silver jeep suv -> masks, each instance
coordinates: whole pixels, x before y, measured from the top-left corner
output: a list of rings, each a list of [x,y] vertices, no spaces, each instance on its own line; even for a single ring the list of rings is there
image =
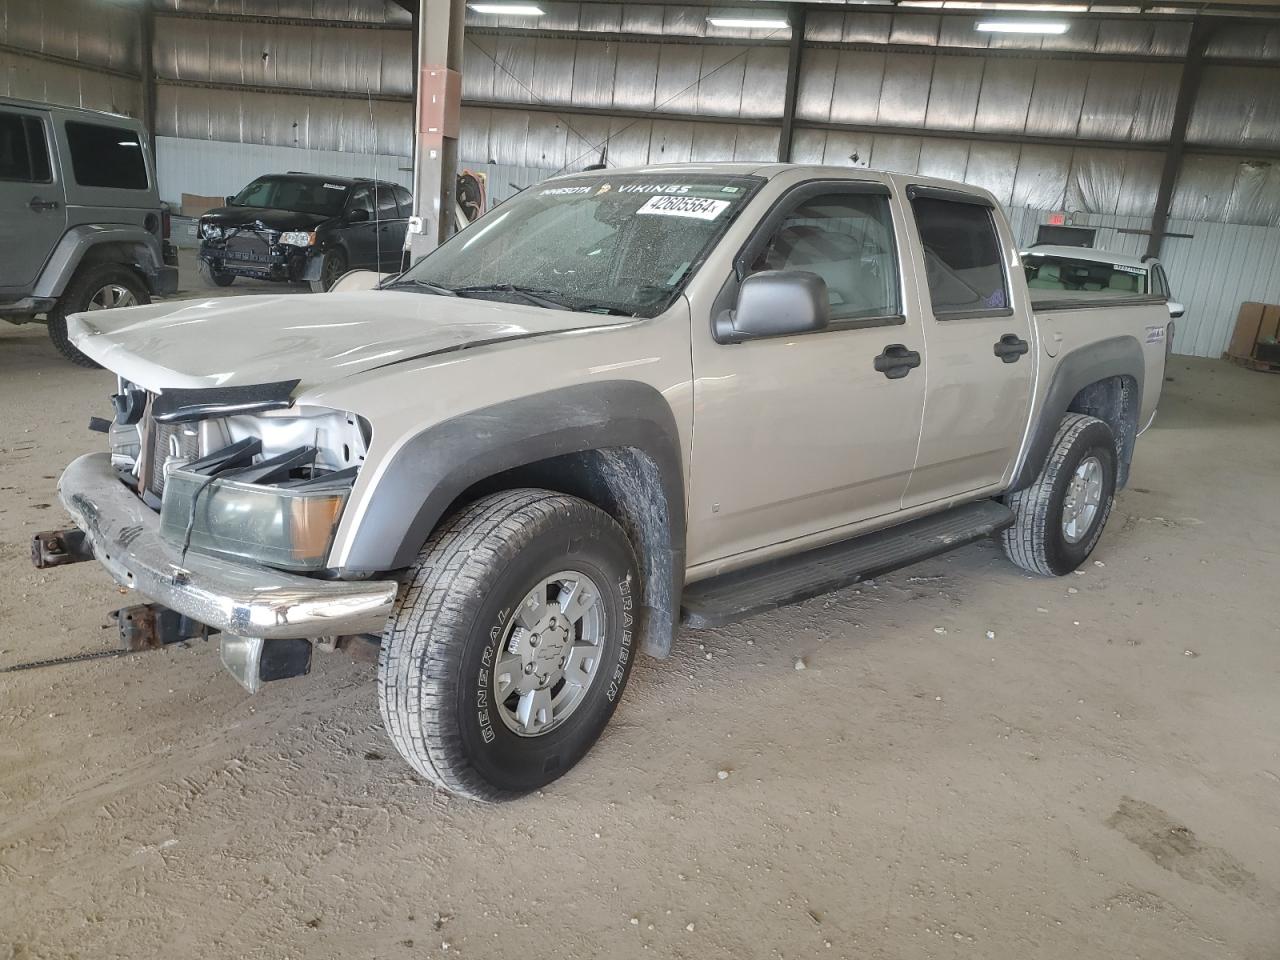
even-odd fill
[[[52,342],[65,357],[82,366],[96,365],[67,341],[66,315],[83,311],[149,303],[152,296],[177,292],[177,253],[168,241],[169,218],[159,199],[147,135],[139,121],[124,116],[0,97],[0,318],[19,323],[45,316]]]

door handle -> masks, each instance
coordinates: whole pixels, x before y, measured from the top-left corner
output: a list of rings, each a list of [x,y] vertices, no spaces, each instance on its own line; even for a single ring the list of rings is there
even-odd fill
[[[918,351],[908,350],[903,344],[893,344],[885,347],[882,353],[874,358],[873,366],[875,370],[882,373],[889,379],[896,379],[904,377],[914,368],[921,365],[921,356]]]
[[[1017,361],[1019,357],[1029,351],[1029,344],[1015,334],[1004,334],[993,348],[993,353],[1005,363],[1012,363]]]
[[[55,200],[46,201],[35,195],[29,202],[28,207],[35,212],[39,212],[49,210],[56,210],[60,206],[59,201]]]

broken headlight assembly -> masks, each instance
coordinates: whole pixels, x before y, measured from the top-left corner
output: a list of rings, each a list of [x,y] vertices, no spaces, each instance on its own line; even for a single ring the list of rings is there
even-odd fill
[[[314,245],[316,238],[315,232],[293,231],[289,231],[281,234],[279,240],[280,245],[303,247]]]
[[[199,422],[201,456],[195,459],[173,458],[164,462],[161,504],[161,535],[181,548],[236,558],[286,570],[309,571],[323,569],[344,507],[351,491],[371,435],[366,422],[352,415],[311,406],[251,416],[238,415]]]

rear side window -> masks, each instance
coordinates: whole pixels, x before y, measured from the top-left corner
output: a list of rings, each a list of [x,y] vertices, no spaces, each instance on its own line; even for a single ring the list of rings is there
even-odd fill
[[[68,121],[65,125],[75,182],[83,186],[139,190],[148,189],[148,179],[142,144],[137,132],[124,128],[96,124]]]
[[[0,112],[0,180],[9,181],[44,183],[51,182],[51,175],[47,145],[42,122],[37,117],[14,113]]]
[[[1000,247],[991,208],[980,204],[918,196],[911,201],[924,252],[926,275],[934,313],[940,318],[1007,312],[1010,305],[1001,258]]]
[[[377,216],[379,220],[394,220],[399,218],[398,207],[394,192],[390,185],[380,183],[375,188],[377,203]]]
[[[400,217],[407,218],[413,215],[413,205],[412,196],[409,191],[398,185],[393,187],[399,205]]]
[[[752,270],[789,270],[813,272],[824,278],[833,320],[847,320],[900,315],[901,311],[892,221],[888,197],[872,194],[835,193],[807,198],[786,215],[752,265]]]

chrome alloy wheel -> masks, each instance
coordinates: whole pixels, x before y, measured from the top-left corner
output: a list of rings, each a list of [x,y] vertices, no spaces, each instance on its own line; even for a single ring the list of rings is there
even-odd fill
[[[89,301],[88,310],[100,310],[137,305],[138,301],[132,291],[122,285],[114,283],[108,283],[95,292]]]
[[[561,724],[580,706],[597,675],[606,628],[606,617],[599,586],[586,574],[572,570],[555,573],[536,584],[524,597],[508,624],[493,667],[494,700],[503,723],[515,734],[528,737],[546,734]]]
[[[1083,459],[1077,466],[1068,483],[1062,511],[1062,529],[1065,540],[1073,544],[1080,542],[1091,529],[1098,512],[1103,490],[1103,467],[1098,457],[1090,456]]]

